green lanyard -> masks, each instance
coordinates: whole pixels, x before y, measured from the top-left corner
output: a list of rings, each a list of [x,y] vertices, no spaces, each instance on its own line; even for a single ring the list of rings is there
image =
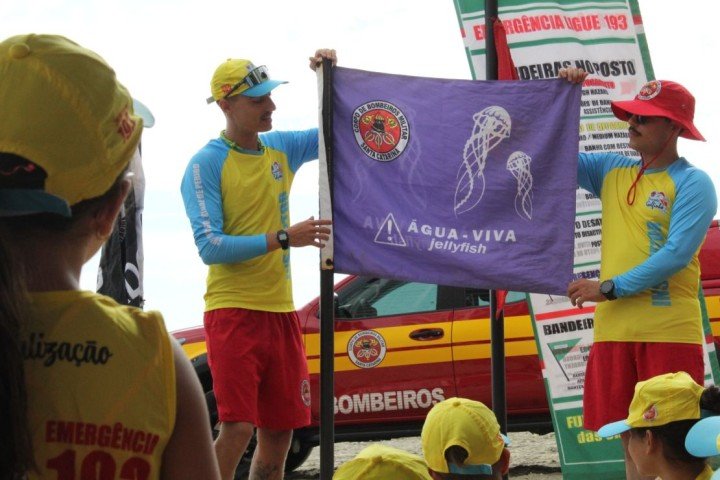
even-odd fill
[[[248,150],[243,148],[239,146],[233,141],[229,139],[226,134],[224,129],[220,134],[221,139],[227,146],[236,151],[243,153],[248,152]],[[257,151],[262,152],[264,148],[262,144],[258,139],[257,147]]]

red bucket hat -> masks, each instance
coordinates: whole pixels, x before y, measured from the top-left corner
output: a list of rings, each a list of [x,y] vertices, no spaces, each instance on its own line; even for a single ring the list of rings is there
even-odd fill
[[[651,116],[656,116],[668,118],[683,126],[680,136],[688,139],[706,141],[693,124],[695,100],[692,94],[683,86],[675,82],[663,80],[654,80],[645,84],[637,95],[634,100],[611,102],[611,107],[615,116],[621,120],[627,121],[632,115]]]

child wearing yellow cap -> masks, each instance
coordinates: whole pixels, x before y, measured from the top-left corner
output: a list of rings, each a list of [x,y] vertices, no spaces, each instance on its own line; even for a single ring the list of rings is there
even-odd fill
[[[361,451],[352,459],[342,464],[333,475],[333,480],[431,480],[425,462],[418,456],[402,450],[381,444],[372,444]]]
[[[636,466],[640,475],[667,480],[709,480],[713,474],[711,468],[706,464],[704,456],[698,456],[696,451],[688,451],[685,441],[688,433],[704,414],[720,415],[720,389],[715,386],[705,388],[699,385],[685,372],[677,372],[657,376],[636,384],[633,398],[629,408],[629,413],[626,419],[605,425],[597,433],[602,437],[609,437],[620,434],[627,436],[628,452]]]
[[[431,476],[435,480],[455,479],[472,480],[487,480],[500,479],[509,472],[510,454],[506,447],[510,444],[509,439],[500,432],[500,427],[493,412],[482,403],[474,400],[453,397],[438,403],[428,412],[421,434],[423,454]]]
[[[98,251],[111,232],[130,185],[125,173],[138,149],[143,123],[134,113],[132,98],[118,81],[112,68],[98,55],[61,36],[27,34],[0,41],[0,440],[0,478],[33,480],[44,478],[218,479],[219,473],[200,384],[181,348],[169,337],[160,314],[116,304],[111,298],[79,290],[81,267]]]

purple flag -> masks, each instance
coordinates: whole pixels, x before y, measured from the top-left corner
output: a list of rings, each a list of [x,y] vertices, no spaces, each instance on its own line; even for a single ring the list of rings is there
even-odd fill
[[[333,83],[333,178],[334,262],[336,271],[439,284],[563,295],[572,276],[574,245],[574,224],[581,87],[562,80],[543,80],[530,82],[449,80],[403,76],[336,68]]]

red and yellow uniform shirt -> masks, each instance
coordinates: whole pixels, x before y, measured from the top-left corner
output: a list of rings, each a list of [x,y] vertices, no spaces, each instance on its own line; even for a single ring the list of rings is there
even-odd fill
[[[29,419],[38,471],[30,474],[29,479],[49,478],[63,480],[90,478],[104,480],[132,478],[136,480],[159,479],[163,451],[174,428],[176,411],[175,368],[170,340],[159,312],[145,312],[133,307],[120,306],[110,298],[90,292],[74,291],[32,293],[29,320],[23,328],[21,342],[28,387]]]

